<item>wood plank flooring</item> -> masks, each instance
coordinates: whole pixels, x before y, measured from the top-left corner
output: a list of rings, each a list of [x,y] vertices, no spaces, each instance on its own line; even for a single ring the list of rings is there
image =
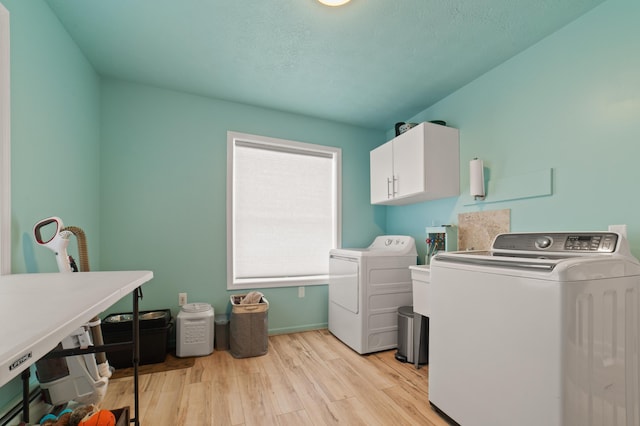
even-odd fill
[[[324,329],[292,334],[269,336],[269,352],[263,356],[235,360],[228,351],[216,351],[211,355],[197,358],[194,367],[140,376],[140,421],[143,426],[270,425],[290,426],[311,425],[408,425],[447,426],[446,422],[430,408],[428,401],[428,365],[417,369],[412,365],[399,362],[394,358],[395,350],[362,356],[353,351]],[[129,405],[133,411],[133,379],[129,377],[110,381],[107,394],[101,405],[103,409],[114,409]]]

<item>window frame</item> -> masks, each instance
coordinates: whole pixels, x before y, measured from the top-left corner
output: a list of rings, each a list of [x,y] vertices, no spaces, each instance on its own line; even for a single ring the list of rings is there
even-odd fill
[[[234,268],[235,241],[234,234],[234,179],[235,173],[234,166],[236,145],[256,145],[267,150],[306,153],[327,157],[332,160],[332,171],[333,221],[334,225],[333,234],[333,248],[341,247],[342,221],[342,149],[335,147],[294,141],[231,131],[227,131],[227,195],[226,199],[227,207],[227,290],[273,288],[318,285],[328,285],[328,269],[326,274],[306,276],[239,279],[235,279]],[[327,251],[327,260],[330,255]]]

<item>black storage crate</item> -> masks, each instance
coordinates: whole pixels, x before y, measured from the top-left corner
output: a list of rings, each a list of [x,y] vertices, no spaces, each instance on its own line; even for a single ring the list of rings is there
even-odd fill
[[[171,313],[169,309],[150,311],[143,311],[139,313],[140,365],[152,364],[164,362],[168,351],[168,342],[169,334],[173,325]],[[133,336],[133,313],[119,313],[107,316],[101,323],[104,344],[132,342]],[[127,368],[133,366],[133,347],[119,350],[107,350],[106,355],[110,365],[116,368]]]

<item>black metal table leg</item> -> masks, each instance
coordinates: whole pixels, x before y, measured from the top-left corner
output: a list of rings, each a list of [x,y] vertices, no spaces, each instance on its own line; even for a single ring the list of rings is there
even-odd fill
[[[22,401],[23,421],[28,424],[30,420],[30,405],[29,390],[30,368],[28,368],[21,373],[22,383],[22,391],[23,395],[22,397]]]
[[[136,288],[133,293],[133,357],[134,379],[134,408],[135,414],[132,421],[136,426],[140,426],[139,396],[139,369],[138,371],[139,363],[140,346],[139,337],[139,300],[142,296],[140,288]]]

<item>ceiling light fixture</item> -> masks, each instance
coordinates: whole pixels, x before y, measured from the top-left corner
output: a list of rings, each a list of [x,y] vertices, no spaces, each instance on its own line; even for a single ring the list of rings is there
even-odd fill
[[[351,0],[317,0],[321,3],[328,6],[340,6],[345,4],[349,2]]]

